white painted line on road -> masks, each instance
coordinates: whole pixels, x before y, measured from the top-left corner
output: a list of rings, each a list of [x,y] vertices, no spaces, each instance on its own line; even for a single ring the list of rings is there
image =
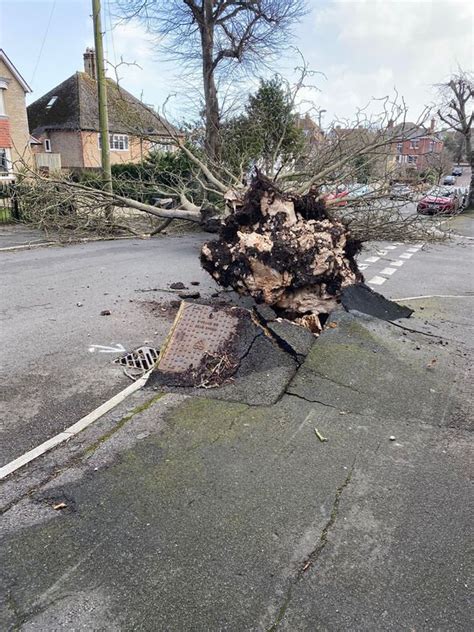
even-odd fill
[[[365,259],[366,264],[367,263],[373,263],[377,262],[380,258],[381,257],[376,256],[372,256]]]
[[[25,244],[14,246],[4,247],[0,248],[0,252],[4,252],[25,250],[29,250],[41,247],[51,246],[59,244],[56,242],[41,242],[39,243]]]
[[[394,245],[388,245],[390,246],[386,246],[386,250],[394,250],[398,247]]]
[[[97,350],[100,353],[123,353],[127,350],[119,343],[114,346],[107,346],[94,344],[89,346],[88,351],[93,353]]]
[[[387,253],[387,251],[385,250],[377,250],[377,254],[381,256],[385,256]]]
[[[368,268],[369,266],[369,264],[367,264],[361,263],[363,264],[358,264],[358,267],[360,270],[364,270]]]
[[[139,390],[145,385],[152,370],[150,370],[137,380],[74,424],[69,427],[65,430],[7,464],[0,469],[0,481],[28,463],[50,450],[61,443],[68,440],[83,430],[123,401],[130,395]]]
[[[406,259],[410,259],[413,255],[413,253],[405,253],[400,255],[400,258]]]
[[[399,260],[395,261],[394,261],[389,265],[393,266],[400,267],[406,262]]]
[[[379,274],[391,276],[392,275],[397,271],[396,268],[386,267],[388,268],[384,268]]]
[[[404,297],[400,298],[396,298],[390,299],[396,301],[404,301],[417,300],[433,298],[469,298],[474,299],[474,295],[421,295],[423,296]]]
[[[412,248],[408,248],[407,252],[412,253],[416,253],[421,248],[417,247],[410,247]]]
[[[375,276],[367,282],[370,284],[377,285],[382,285],[387,279],[380,276]]]
[[[144,234],[143,236],[139,235],[138,236],[132,235],[128,236],[103,237],[81,238],[64,242],[60,242],[56,241],[52,242],[43,242],[24,244],[0,248],[0,252],[18,251],[36,249],[44,247],[58,246],[79,245],[92,242],[107,241],[129,240],[132,239],[151,239],[148,235]]]

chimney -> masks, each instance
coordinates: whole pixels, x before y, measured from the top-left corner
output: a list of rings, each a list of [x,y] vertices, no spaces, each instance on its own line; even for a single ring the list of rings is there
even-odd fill
[[[391,118],[388,122],[388,126],[387,124],[388,129],[393,129],[394,125],[394,120],[392,119]]]
[[[97,79],[96,64],[95,50],[92,48],[87,48],[83,56],[84,60],[84,72],[90,77],[95,80]]]
[[[430,132],[433,133],[435,129],[435,118],[433,117],[430,122]]]

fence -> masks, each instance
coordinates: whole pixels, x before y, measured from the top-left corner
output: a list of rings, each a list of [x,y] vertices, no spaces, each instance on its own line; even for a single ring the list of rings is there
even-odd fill
[[[15,222],[20,220],[21,215],[19,202],[15,183],[11,182],[0,182],[0,224],[6,224]]]

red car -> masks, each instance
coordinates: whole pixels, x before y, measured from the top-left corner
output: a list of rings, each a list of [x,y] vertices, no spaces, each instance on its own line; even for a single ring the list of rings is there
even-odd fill
[[[435,187],[428,192],[419,202],[417,206],[417,212],[425,215],[448,214],[455,214],[458,212],[460,205],[460,200],[455,191],[448,188],[443,188]]]
[[[336,190],[329,193],[325,195],[323,199],[327,202],[329,206],[334,207],[341,207],[347,205],[347,200],[348,192],[347,188],[343,185],[339,185]]]

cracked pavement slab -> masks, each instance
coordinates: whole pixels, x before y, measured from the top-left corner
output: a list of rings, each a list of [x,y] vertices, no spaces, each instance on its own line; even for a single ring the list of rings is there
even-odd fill
[[[460,407],[465,396],[454,381],[465,359],[450,352],[434,339],[367,318],[341,313],[317,342],[287,389],[291,392],[270,405],[253,406],[243,403],[167,395],[154,402],[144,401],[83,447],[70,469],[64,463],[47,484],[33,489],[4,513],[2,526],[2,585],[6,587],[1,629],[104,629],[128,629],[153,630],[328,630],[469,629],[467,566],[463,542],[470,528],[470,510],[463,490],[469,473],[468,435]],[[71,500],[75,511],[58,511],[43,502],[47,498]],[[314,428],[329,440],[321,443],[315,435]],[[436,367],[427,368],[436,348]]]

